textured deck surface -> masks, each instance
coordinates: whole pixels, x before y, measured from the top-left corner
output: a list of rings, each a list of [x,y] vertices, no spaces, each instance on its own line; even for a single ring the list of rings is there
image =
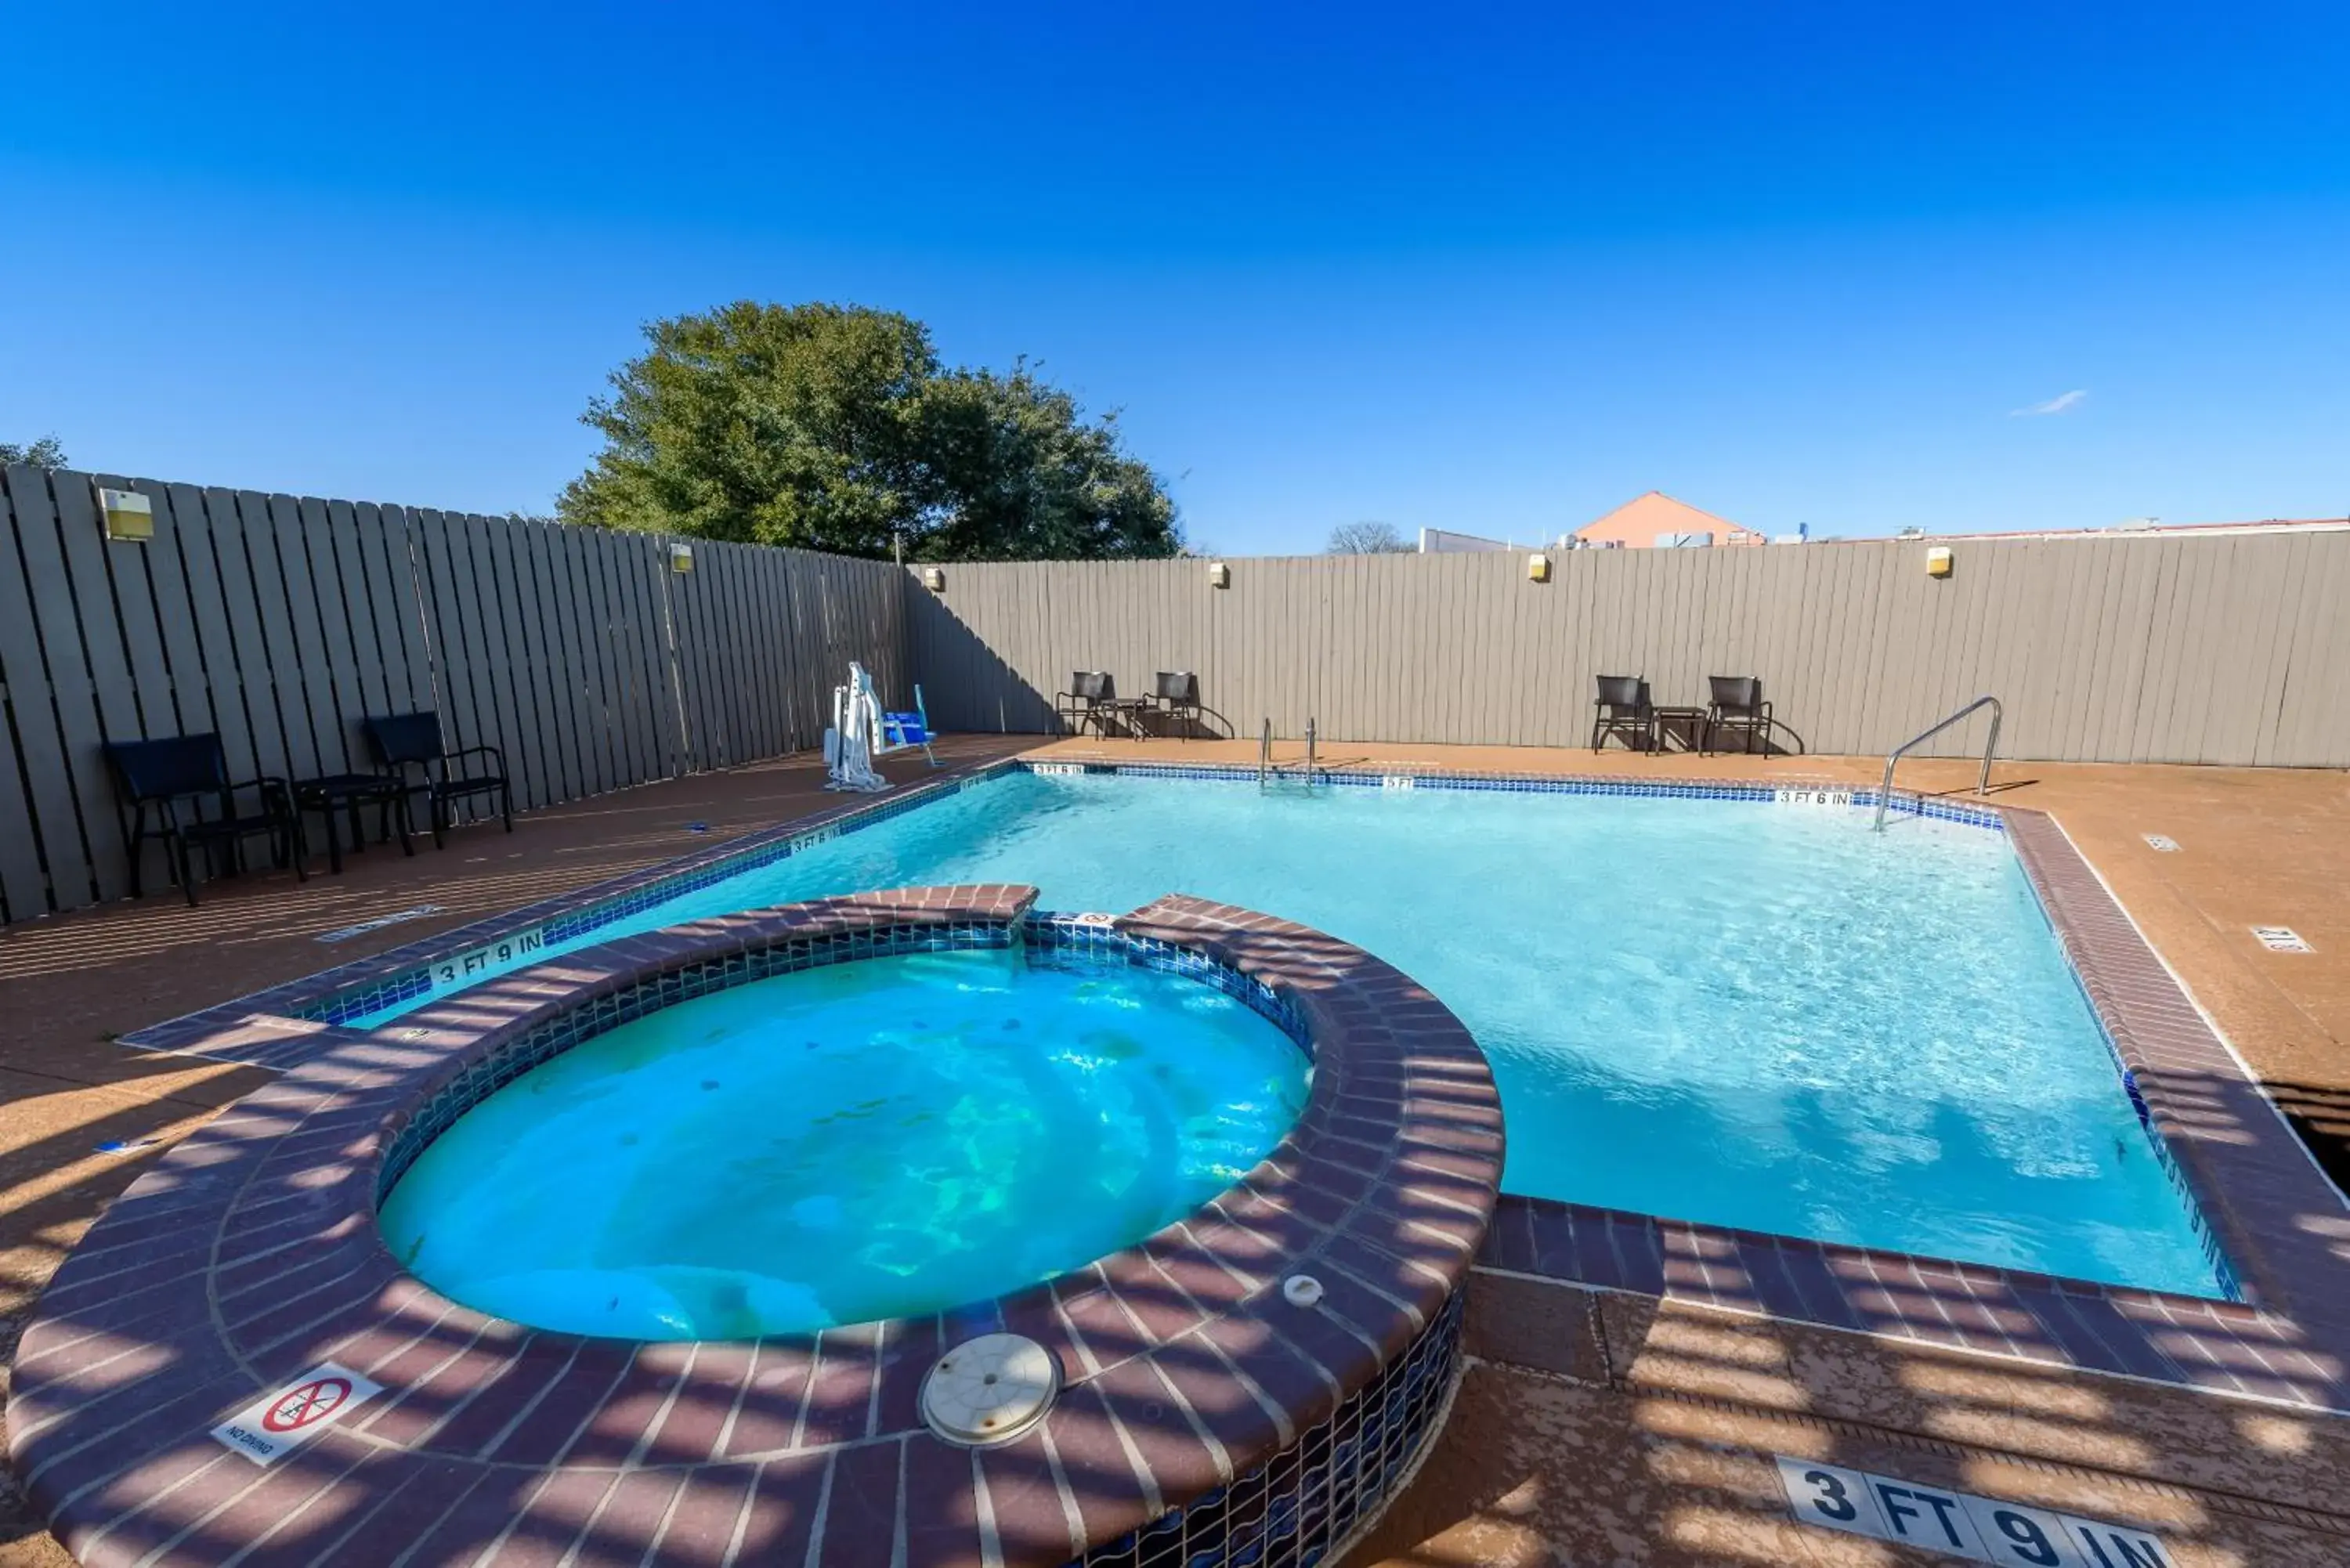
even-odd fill
[[[1807,1431],[1825,1455],[1930,1439],[1958,1473],[1911,1471],[1993,1492],[1986,1476],[2026,1477],[2104,1498],[2106,1517],[2159,1520],[2203,1562],[2350,1562],[2344,1538],[2303,1534],[2324,1521],[2262,1511],[2350,1495],[2341,1422],[2068,1372],[1984,1368],[1963,1353],[1716,1314],[1693,1304],[1520,1282],[1520,1298],[1472,1314],[1471,1349],[1491,1351],[1420,1485],[1371,1545],[1418,1563],[1495,1561],[1890,1562],[1897,1553],[1807,1531],[1791,1544],[1776,1494],[1719,1453],[1772,1439],[1786,1454]],[[224,886],[196,911],[158,898],[0,932],[0,1003],[11,1028],[0,1129],[0,1305],[12,1333],[37,1287],[99,1210],[169,1145],[267,1076],[257,1070],[132,1055],[105,1039],[201,1006],[833,804],[806,757],[582,802],[523,821],[515,836],[468,829],[442,854],[359,856],[345,877]],[[2350,785],[2341,774],[2002,763],[1998,799],[2053,812],[2167,961],[2323,1155],[2341,1162],[2350,1091],[2350,839],[2341,833]],[[1764,776],[1872,783],[1878,764],[1866,759],[1592,756],[1585,751],[1324,745],[1323,759],[1672,778]],[[1062,742],[1059,753],[1253,761],[1254,747]],[[23,1515],[0,1516],[0,1563],[57,1563],[57,1550]],[[1030,738],[961,737],[946,750],[966,767],[1031,746]],[[1971,779],[1964,763],[1905,763],[1902,784],[1955,788]],[[317,935],[431,903],[439,909],[336,944]],[[2250,932],[2271,923],[2294,927],[2314,952],[2269,953]],[[1589,1482],[1628,1472],[1642,1484],[1601,1508]],[[97,1143],[142,1137],[155,1147],[99,1155]],[[2144,834],[2169,836],[2177,852],[2150,849]]]

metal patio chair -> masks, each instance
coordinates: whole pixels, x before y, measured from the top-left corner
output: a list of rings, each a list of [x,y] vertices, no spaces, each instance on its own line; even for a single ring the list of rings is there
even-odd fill
[[[1155,676],[1154,701],[1159,712],[1166,717],[1171,730],[1180,722],[1179,738],[1189,739],[1193,728],[1201,722],[1202,709],[1196,673],[1188,671],[1158,671]]]
[[[364,719],[363,725],[377,770],[406,785],[400,803],[404,820],[408,815],[412,796],[426,795],[435,847],[445,847],[445,831],[452,822],[451,805],[455,802],[495,794],[506,832],[513,832],[511,784],[506,763],[500,748],[487,744],[448,750],[436,711],[424,711]],[[461,773],[452,766],[474,757],[487,760]],[[421,776],[411,777],[410,768],[418,769]]]
[[[1596,678],[1597,690],[1591,744],[1595,753],[1602,750],[1608,735],[1623,736],[1629,749],[1648,751],[1655,745],[1655,715],[1648,685],[1644,677],[1601,675]]]
[[[1715,742],[1724,729],[1741,732],[1744,737],[1742,752],[1751,753],[1759,736],[1763,754],[1769,755],[1773,725],[1771,704],[1762,698],[1760,677],[1715,676],[1709,677],[1711,694],[1703,732],[1702,750],[1710,753],[1717,749]]]
[[[1087,725],[1107,739],[1113,724],[1121,727],[1139,738],[1139,712],[1150,705],[1147,700],[1119,698],[1117,693],[1113,676],[1107,671],[1073,671],[1069,690],[1055,696],[1055,718],[1066,724],[1072,734],[1083,733]]]
[[[158,740],[106,742],[103,748],[117,786],[118,806],[130,858],[130,889],[134,898],[143,893],[142,859],[151,806],[170,871],[192,907],[196,905],[190,848],[202,847],[208,877],[221,874],[217,852],[224,849],[231,872],[243,870],[242,846],[245,838],[268,836],[276,866],[291,864],[298,880],[307,880],[304,843],[290,786],[285,779],[269,776],[233,783],[219,734],[207,732]],[[235,797],[250,790],[258,798],[258,810],[243,811]]]

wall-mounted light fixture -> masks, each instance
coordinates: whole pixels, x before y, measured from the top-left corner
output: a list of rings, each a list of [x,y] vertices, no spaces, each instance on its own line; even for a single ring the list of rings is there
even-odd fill
[[[1552,570],[1552,560],[1546,553],[1535,552],[1527,556],[1527,576],[1530,580],[1536,583],[1544,583],[1550,580]]]
[[[945,579],[942,569],[937,566],[927,566],[922,570],[922,581],[925,587],[933,592],[943,592]]]
[[[1216,588],[1228,588],[1230,585],[1230,569],[1223,561],[1210,562],[1208,568],[1208,580],[1211,587]]]
[[[120,541],[145,542],[153,538],[154,527],[151,500],[138,492],[99,487],[96,490],[97,503],[107,539]]]
[[[1952,550],[1947,546],[1934,546],[1928,550],[1926,556],[1926,569],[1929,576],[1935,578],[1947,578],[1952,575],[1954,562]]]
[[[688,544],[674,542],[668,546],[668,557],[671,570],[677,574],[686,574],[693,571],[694,560],[692,547]]]

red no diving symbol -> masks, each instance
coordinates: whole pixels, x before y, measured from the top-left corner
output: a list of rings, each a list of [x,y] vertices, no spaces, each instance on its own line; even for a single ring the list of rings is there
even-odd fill
[[[344,1377],[328,1376],[299,1385],[282,1395],[263,1415],[262,1424],[266,1432],[278,1433],[291,1432],[325,1419],[335,1412],[352,1392],[352,1384]]]

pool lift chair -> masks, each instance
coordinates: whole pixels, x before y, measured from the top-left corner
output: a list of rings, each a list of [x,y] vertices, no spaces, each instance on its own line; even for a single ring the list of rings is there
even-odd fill
[[[931,737],[920,685],[913,687],[914,709],[910,711],[882,711],[880,732],[881,742],[872,753],[877,756],[918,747],[923,752],[930,766],[934,769],[941,767],[931,748]]]
[[[894,786],[870,766],[873,758],[920,747],[933,769],[941,766],[931,749],[930,731],[920,686],[914,688],[915,708],[910,711],[884,711],[868,674],[859,663],[851,662],[847,683],[835,688],[833,695],[833,722],[824,738],[824,755],[827,767],[827,790],[860,793],[883,793]]]

